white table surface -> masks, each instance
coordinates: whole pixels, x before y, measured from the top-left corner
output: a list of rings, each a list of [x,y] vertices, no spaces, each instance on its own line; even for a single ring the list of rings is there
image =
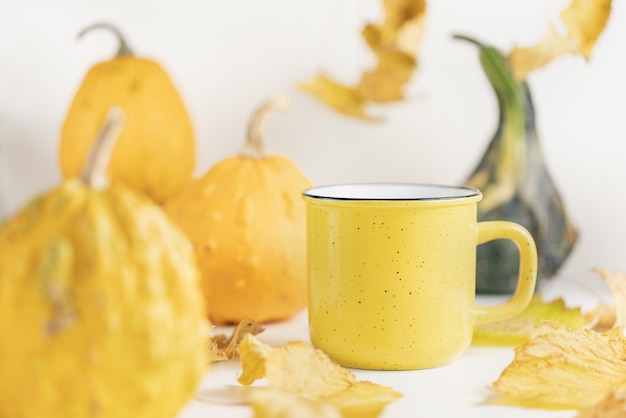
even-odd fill
[[[553,418],[570,418],[576,416],[576,411],[550,411],[497,405],[488,402],[494,394],[489,387],[512,360],[513,348],[471,347],[452,364],[434,369],[403,371],[381,371],[353,370],[358,380],[367,380],[392,387],[403,394],[402,398],[385,409],[382,418],[418,417],[509,418]],[[562,296],[569,306],[581,306],[585,309],[595,306],[599,301],[610,299],[609,294],[602,289],[598,291],[583,285],[559,279],[550,283],[540,292],[548,298]],[[220,393],[232,386],[239,386],[236,380],[241,372],[239,359],[212,364],[199,387],[198,396],[206,395],[213,399],[229,399],[229,395],[221,398]],[[266,325],[264,332],[258,335],[261,340],[273,346],[280,346],[292,340],[309,341],[306,312],[304,311],[290,320]],[[204,418],[208,417],[249,418],[253,416],[251,409],[244,405],[221,404],[194,399],[187,404],[177,418]],[[503,298],[479,296],[476,304],[489,304],[497,302]],[[215,328],[216,333],[231,333],[232,327]]]

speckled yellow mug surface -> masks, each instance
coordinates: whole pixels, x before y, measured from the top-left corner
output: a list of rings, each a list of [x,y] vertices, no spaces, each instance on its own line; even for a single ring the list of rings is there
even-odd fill
[[[393,370],[429,368],[449,364],[468,347],[471,341],[473,324],[508,318],[519,313],[528,305],[534,291],[537,267],[537,256],[534,241],[526,229],[515,223],[503,221],[477,222],[476,207],[482,196],[480,191],[468,188],[431,185],[374,183],[335,185],[316,187],[302,192],[307,204],[308,287],[309,294],[308,309],[311,342],[343,366],[368,369]],[[476,245],[499,238],[510,239],[517,244],[520,254],[520,270],[517,290],[509,300],[499,306],[474,306],[475,293]]]

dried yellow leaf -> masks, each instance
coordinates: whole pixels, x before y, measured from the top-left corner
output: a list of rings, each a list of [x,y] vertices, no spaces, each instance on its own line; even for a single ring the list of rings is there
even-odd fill
[[[367,44],[374,53],[381,51],[398,51],[410,56],[415,55],[416,51],[423,36],[424,28],[424,19],[426,8],[426,4],[424,0],[393,0],[389,1],[385,0],[383,6],[385,13],[385,19],[380,25],[369,23],[365,25],[361,33]]]
[[[266,373],[266,360],[269,355],[273,351],[272,347],[262,342],[257,338],[250,334],[246,334],[239,346],[238,351],[243,372],[241,376],[237,379],[239,383],[245,386],[251,385],[255,381],[264,377]]]
[[[354,383],[345,390],[329,397],[327,401],[331,403],[341,411],[342,418],[375,418],[379,416],[387,405],[399,399],[402,395],[398,392],[390,388],[366,381],[361,381]]]
[[[378,102],[383,102],[398,101],[404,99],[403,87],[405,83],[409,81],[413,72],[415,65],[415,59],[408,55],[398,51],[381,51],[377,53],[378,61],[378,66],[374,69],[363,74],[357,88],[358,95],[365,101]]]
[[[381,102],[389,102],[401,100],[405,97],[402,90],[402,85],[395,79],[386,74],[384,70],[378,69],[364,73],[357,88],[360,94],[369,100]]]
[[[571,330],[555,321],[548,321],[534,329],[528,342],[516,348],[514,360],[502,373],[493,386],[493,390],[503,397],[503,401],[521,406],[547,408],[581,409],[600,401],[607,393],[626,389],[626,339],[621,335],[601,334],[584,328]]]
[[[386,406],[401,397],[400,393],[390,388],[369,382],[357,382],[353,373],[332,361],[325,353],[302,342],[291,342],[281,347],[273,348],[251,335],[246,335],[240,345],[239,350],[243,371],[242,376],[237,380],[244,385],[248,385],[265,376],[268,387],[261,390],[252,392],[251,401],[256,418],[308,417],[377,418]]]
[[[319,417],[330,418],[375,418],[379,416],[387,405],[399,399],[402,395],[392,389],[369,382],[356,382],[348,388],[330,397],[314,399],[274,388],[270,388],[253,392],[251,396],[251,401],[255,414],[255,418],[315,418]]]
[[[621,328],[612,328],[601,333],[606,336],[625,338],[623,337],[625,337],[623,332]]]
[[[385,43],[384,38],[386,34],[384,34],[379,26],[372,24],[366,24],[362,30],[361,34],[366,43],[371,50],[375,51],[381,49],[383,44]]]
[[[618,393],[612,392],[608,394],[598,402],[580,412],[575,418],[622,418],[626,417],[626,393]]]
[[[593,271],[598,274],[601,279],[603,279],[610,289],[613,297],[613,306],[615,317],[615,321],[612,327],[615,328],[622,328],[626,326],[626,274],[622,274],[599,268],[595,268]]]
[[[334,362],[322,351],[311,347],[303,342],[298,341],[289,343],[271,352],[266,359],[266,378],[269,385],[289,392],[296,393],[312,398],[326,397],[346,389],[356,380],[353,373]]]
[[[237,326],[230,337],[223,334],[216,335],[210,338],[209,357],[209,362],[212,363],[217,361],[228,360],[234,358],[238,346],[246,334],[256,335],[262,332],[264,328],[253,320],[248,319],[244,319]]]
[[[366,24],[362,31],[362,36],[377,60],[375,67],[364,72],[356,86],[346,86],[332,80],[324,74],[320,74],[313,80],[300,85],[301,89],[312,94],[331,108],[343,114],[372,121],[378,119],[368,115],[365,111],[367,103],[400,101],[404,98],[403,87],[410,79],[416,68],[416,56],[418,45],[423,37],[426,6],[425,0],[383,0],[385,19],[379,24]]]
[[[544,302],[542,294],[536,294],[531,300],[527,308],[518,316],[505,320],[476,325],[474,329],[472,344],[482,346],[515,346],[523,343],[529,340],[532,329],[543,320],[555,320],[564,325],[570,328],[578,328],[587,325],[588,321],[579,308],[568,308],[562,298],[558,298],[548,302]]]
[[[585,317],[587,321],[592,327],[594,331],[602,332],[607,331],[614,328],[616,321],[616,314],[615,310],[613,306],[608,306],[604,304],[600,304],[591,310],[584,313]]]
[[[239,348],[243,371],[242,376],[237,380],[243,385],[248,385],[260,378],[266,377],[269,386],[294,393],[305,394],[310,398],[322,397],[337,393],[349,387],[355,380],[354,374],[335,363],[323,352],[299,341],[291,342],[280,348],[273,348],[251,335],[246,335]]]
[[[560,13],[561,20],[566,27],[566,33],[562,34],[551,24],[544,36],[535,47],[514,47],[509,56],[509,60],[514,71],[516,78],[524,80],[531,71],[544,65],[561,55],[569,53],[579,53],[588,59],[597,40],[605,27],[611,12],[611,0],[572,0],[569,6]]]
[[[611,12],[612,4],[612,0],[572,0],[570,6],[561,12],[561,19],[568,29],[568,37],[577,40],[579,45],[579,52],[587,59],[589,59],[593,47],[605,27]]]
[[[569,53],[575,53],[578,45],[575,40],[562,36],[554,26],[550,25],[546,33],[537,45],[530,47],[523,47],[515,46],[511,52],[508,58],[514,74],[517,79],[521,80],[525,79],[530,72],[536,69],[544,66],[557,57]]]
[[[302,90],[310,93],[334,110],[346,115],[366,120],[373,121],[377,119],[365,113],[365,100],[359,94],[356,88],[342,85],[332,80],[324,74],[318,74],[315,79],[308,82],[303,83],[299,86]]]
[[[426,10],[426,4],[425,0],[383,0],[383,8],[386,18],[383,24],[387,27],[393,28],[397,30],[403,27],[406,23],[423,17]]]
[[[424,34],[426,26],[425,23],[425,3],[422,2],[424,8],[419,16],[419,17],[412,19],[408,21],[398,29],[394,43],[395,48],[394,49],[407,55],[413,57],[415,57],[417,51]]]
[[[253,409],[255,418],[317,418],[321,417],[328,418],[343,418],[340,411],[332,404],[309,399],[279,389],[269,388],[267,390],[255,391],[251,397],[251,405]]]
[[[378,63],[377,69],[386,73],[389,78],[396,80],[401,84],[408,82],[412,75],[416,62],[415,58],[407,54],[397,51],[381,51],[377,53]]]

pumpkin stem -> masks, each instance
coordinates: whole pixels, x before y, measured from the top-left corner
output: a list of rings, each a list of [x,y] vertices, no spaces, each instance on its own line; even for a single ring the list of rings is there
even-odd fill
[[[263,134],[268,116],[276,110],[285,111],[289,110],[289,100],[285,97],[281,96],[277,96],[264,103],[256,110],[251,119],[248,127],[247,138],[240,155],[243,157],[258,159],[266,157],[266,153],[263,141]]]
[[[79,177],[81,181],[93,188],[99,190],[105,189],[108,185],[107,169],[114,146],[118,138],[125,120],[125,116],[120,107],[112,107],[108,114],[107,118],[96,139],[87,158],[86,162]]]
[[[78,33],[77,37],[79,39],[89,32],[95,29],[106,29],[114,33],[114,34],[118,39],[119,43],[119,47],[115,57],[134,55],[132,51],[129,47],[124,37],[119,29],[115,26],[109,23],[103,22],[97,22],[85,28]]]

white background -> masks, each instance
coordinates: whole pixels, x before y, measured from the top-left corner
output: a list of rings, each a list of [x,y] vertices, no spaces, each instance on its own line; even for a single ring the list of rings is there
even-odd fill
[[[405,181],[461,184],[477,162],[496,126],[496,100],[480,69],[474,47],[451,39],[453,33],[467,34],[508,51],[514,42],[531,43],[539,38],[564,2],[552,0],[429,0],[428,27],[421,49],[419,71],[406,91],[410,99],[403,103],[373,108],[371,112],[386,118],[383,124],[369,124],[337,115],[293,87],[323,69],[344,82],[353,82],[372,61],[358,34],[364,22],[380,17],[379,0],[241,0],[219,1],[181,0],[69,1],[0,0],[0,219],[8,216],[29,199],[58,183],[57,146],[60,127],[74,93],[91,64],[112,56],[117,46],[113,36],[100,30],[77,42],[76,32],[99,19],[118,24],[137,54],[157,59],[169,72],[187,104],[195,126],[198,148],[197,176],[219,160],[240,150],[248,117],[258,103],[275,94],[287,94],[293,103],[289,115],[276,115],[269,123],[266,143],[272,151],[290,156],[315,184],[357,181]],[[565,57],[532,74],[529,79],[538,113],[538,125],[547,163],[582,238],[562,271],[564,276],[594,283],[598,281],[589,269],[596,265],[626,273],[626,196],[624,158],[626,150],[626,6],[622,0],[615,0],[613,15],[588,64],[581,57]]]

